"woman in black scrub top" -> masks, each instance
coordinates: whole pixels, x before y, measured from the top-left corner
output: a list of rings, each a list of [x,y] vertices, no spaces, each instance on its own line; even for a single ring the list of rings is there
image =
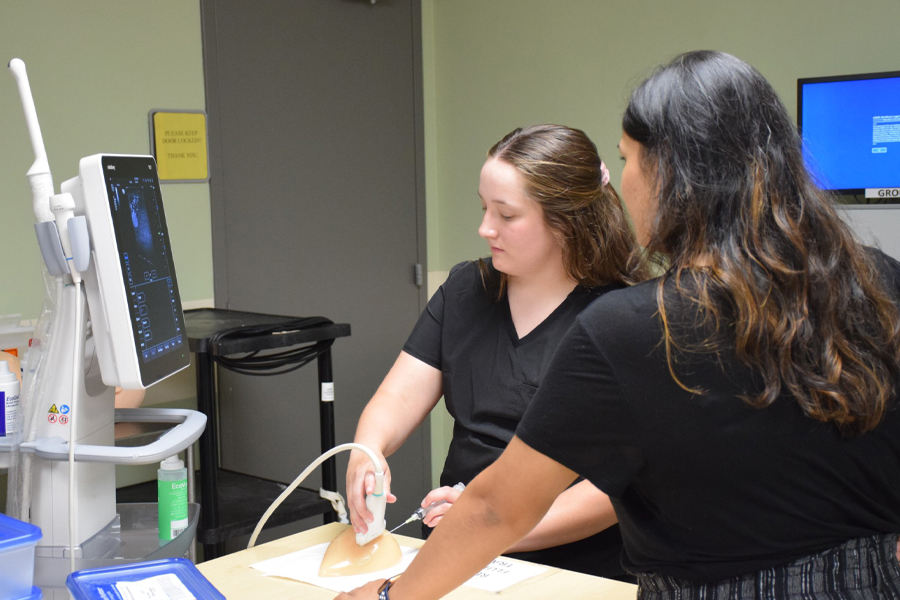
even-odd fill
[[[594,145],[582,131],[554,125],[541,125],[513,131],[491,148],[481,172],[478,190],[484,215],[478,234],[488,242],[491,258],[457,265],[427,305],[395,364],[361,415],[355,439],[384,457],[390,456],[428,415],[442,395],[456,423],[439,488],[427,494],[421,506],[442,500],[448,502],[427,515],[423,525],[434,528],[459,494],[452,485],[469,482],[502,454],[542,379],[556,347],[576,316],[592,301],[608,291],[621,288],[644,278],[643,265],[634,252],[635,240],[623,208]],[[620,564],[621,537],[608,497],[585,480],[563,491],[545,519],[527,536],[509,550],[514,557],[607,577],[627,578]],[[372,464],[362,453],[352,453],[347,474],[349,509],[354,529],[364,532],[370,515],[364,504],[364,493],[373,487]]]
[[[661,68],[635,90],[626,109],[619,148],[625,163],[620,186],[641,244],[667,258],[667,270],[655,280],[605,294],[583,311],[561,342],[540,387],[504,453],[468,486],[402,576],[393,583],[375,581],[339,599],[434,600],[461,584],[539,522],[558,494],[580,475],[610,494],[624,539],[623,565],[638,577],[638,600],[900,600],[900,563],[897,556],[900,527],[900,264],[877,250],[861,246],[805,168],[797,129],[769,83],[752,67],[730,55],[700,50],[683,55]]]

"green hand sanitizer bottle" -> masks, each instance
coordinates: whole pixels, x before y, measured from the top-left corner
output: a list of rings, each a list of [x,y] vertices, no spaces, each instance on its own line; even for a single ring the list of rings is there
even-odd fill
[[[158,471],[158,503],[159,535],[160,545],[164,545],[176,537],[188,527],[187,477],[187,471],[182,460],[176,455],[168,458],[161,462],[161,467]]]

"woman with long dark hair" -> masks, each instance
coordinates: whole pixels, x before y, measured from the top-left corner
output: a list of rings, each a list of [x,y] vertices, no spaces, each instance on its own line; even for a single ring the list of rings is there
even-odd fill
[[[860,246],[802,165],[800,137],[771,86],[750,65],[723,53],[704,51],[684,54],[660,69],[634,91],[624,117],[620,151],[625,161],[621,189],[640,241],[666,268],[659,279],[604,295],[581,313],[559,348],[548,373],[504,454],[468,487],[403,577],[392,584],[376,582],[350,596],[372,598],[380,585],[383,599],[436,599],[464,581],[538,521],[556,494],[580,474],[611,497],[625,541],[624,567],[638,577],[640,599],[710,598],[717,599],[900,598],[900,568],[897,542],[900,529],[900,412],[896,409],[900,355],[900,264],[877,251]]]
[[[443,396],[454,421],[453,435],[438,488],[424,498],[422,506],[445,501],[424,519],[424,534],[430,532],[459,495],[453,484],[467,484],[501,454],[533,397],[560,340],[584,307],[603,294],[645,279],[645,266],[634,251],[637,246],[624,209],[593,142],[581,130],[547,124],[513,130],[490,149],[481,172],[478,191],[484,216],[478,233],[489,243],[491,258],[458,264],[426,307],[395,364],[361,415],[355,439],[385,458],[395,452]],[[588,481],[580,481],[561,494],[545,518],[526,537],[507,549],[510,556],[605,577],[627,578],[620,561],[622,542],[610,500]],[[352,452],[347,473],[349,512],[356,532],[366,531],[371,517],[363,496],[374,486],[373,466],[365,454]]]

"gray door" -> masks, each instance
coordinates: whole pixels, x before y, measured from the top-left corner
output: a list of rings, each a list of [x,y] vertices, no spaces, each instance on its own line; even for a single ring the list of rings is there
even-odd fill
[[[323,316],[352,325],[352,336],[337,340],[333,348],[337,444],[351,441],[360,412],[396,358],[425,301],[425,290],[414,283],[414,264],[425,262],[420,9],[419,0],[242,0],[201,0],[210,142],[215,290],[216,307],[298,316]],[[272,377],[250,377],[219,371],[221,463],[226,468],[288,483],[320,453],[315,364],[294,373]],[[388,508],[388,523],[398,523],[414,510],[431,485],[427,422],[390,461],[398,504]],[[338,462],[339,487],[342,494],[347,453]],[[318,489],[321,479],[317,472],[303,486]]]

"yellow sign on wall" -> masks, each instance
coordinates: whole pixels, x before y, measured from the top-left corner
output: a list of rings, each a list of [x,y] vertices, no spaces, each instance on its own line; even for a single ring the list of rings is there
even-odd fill
[[[169,111],[157,110],[150,113],[152,132],[152,150],[157,162],[160,181],[173,182],[206,181],[209,179],[206,116],[203,111]]]

